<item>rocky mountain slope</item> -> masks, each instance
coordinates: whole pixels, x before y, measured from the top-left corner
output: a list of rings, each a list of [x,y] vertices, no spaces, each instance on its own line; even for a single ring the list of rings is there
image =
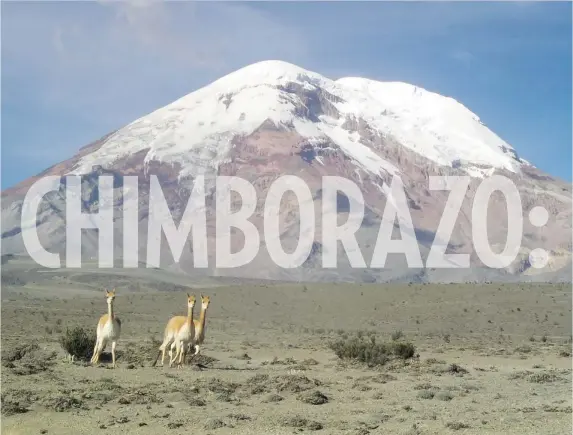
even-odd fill
[[[97,176],[102,173],[115,176],[115,256],[122,258],[122,175],[139,176],[139,261],[146,262],[150,175],[157,175],[175,222],[183,215],[196,176],[205,176],[209,265],[207,273],[258,278],[297,280],[399,281],[550,280],[571,278],[571,185],[549,176],[518,156],[517,151],[487,128],[477,116],[457,101],[405,83],[375,81],[362,78],[330,79],[282,61],[266,61],[247,66],[145,116],[81,149],[77,155],[7,190],[2,193],[2,254],[26,254],[21,235],[20,213],[24,196],[35,180],[46,175],[82,174],[84,211],[98,211]],[[396,175],[401,178],[415,231],[405,237],[415,237],[425,264],[450,192],[429,189],[429,177],[433,175],[469,175],[471,179],[449,243],[447,253],[468,253],[471,257],[471,269],[409,268],[403,255],[389,255],[384,267],[370,267],[387,199],[393,200],[389,186]],[[480,183],[495,174],[507,176],[518,188],[524,213],[522,248],[514,263],[503,269],[487,269],[476,254],[472,240],[472,200]],[[250,220],[257,228],[261,239],[257,257],[243,267],[235,269],[215,268],[215,179],[216,175],[236,175],[252,183],[257,197],[245,201],[258,203]],[[282,175],[297,175],[311,190],[317,223],[300,222],[296,197],[287,194],[280,205],[281,242],[287,253],[295,250],[302,227],[302,239],[313,243],[310,254],[305,256],[302,268],[284,269],[276,266],[267,253],[263,227],[264,203],[270,185]],[[337,214],[340,224],[348,218],[350,203],[363,200],[366,214],[356,235],[363,268],[353,268],[339,243],[337,268],[322,268],[322,253],[329,248],[322,243],[323,175],[343,176],[358,185],[360,199],[339,194],[335,201],[324,204],[330,215]],[[48,194],[40,207],[38,233],[43,246],[49,251],[65,253],[65,185],[62,181],[59,191]],[[508,223],[505,199],[496,191],[491,197],[487,217],[487,236],[494,251],[500,253],[505,243]],[[192,242],[187,243],[178,265],[174,263],[164,237],[161,252],[161,266],[193,274]],[[82,259],[97,257],[97,231],[87,229],[82,240]],[[549,213],[548,223],[539,228],[532,225],[527,216],[533,206],[543,206]],[[531,268],[529,252],[538,247],[550,253],[546,268]],[[244,242],[242,232],[232,233],[233,251],[240,250]],[[233,198],[234,207],[242,202]]]

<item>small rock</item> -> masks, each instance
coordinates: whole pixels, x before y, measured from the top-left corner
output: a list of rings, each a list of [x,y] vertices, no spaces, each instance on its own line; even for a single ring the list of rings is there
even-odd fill
[[[248,416],[244,414],[236,413],[238,414],[233,413],[226,416],[230,419],[232,419],[238,421],[246,421],[251,420],[251,417]]]
[[[445,401],[449,401],[453,399],[453,395],[447,391],[441,391],[437,393],[436,392],[435,398],[438,400]]]
[[[170,422],[167,424],[167,428],[172,429],[176,429],[183,426],[183,423],[179,422]]]
[[[268,403],[275,403],[283,400],[285,399],[281,396],[277,394],[270,394],[270,395],[266,397],[263,401],[263,402]]]
[[[310,430],[316,431],[314,430],[319,430],[323,429],[323,425],[319,422],[315,421],[309,421],[306,427]]]
[[[418,392],[417,397],[424,399],[430,400],[430,399],[434,398],[435,394],[433,391],[429,390],[422,390]]]
[[[216,419],[211,419],[206,422],[205,425],[205,429],[210,430],[212,430],[220,428],[225,426],[224,422],[222,420],[215,418]]]
[[[319,405],[327,403],[329,401],[328,397],[319,391],[313,391],[313,392],[301,394],[298,398],[298,400],[303,402],[306,403],[314,405]]]
[[[194,397],[187,400],[187,403],[191,406],[203,407],[206,406],[206,402],[203,399]]]

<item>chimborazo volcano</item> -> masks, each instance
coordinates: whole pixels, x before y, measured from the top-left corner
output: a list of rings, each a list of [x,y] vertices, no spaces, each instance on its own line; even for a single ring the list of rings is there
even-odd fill
[[[76,155],[2,192],[2,254],[28,255],[22,239],[21,214],[24,195],[37,179],[49,175],[82,175],[82,201],[84,212],[98,212],[98,175],[114,175],[114,239],[116,263],[121,268],[123,216],[123,175],[139,177],[138,242],[140,267],[146,267],[150,176],[157,176],[175,223],[179,225],[197,175],[205,175],[209,266],[201,274],[275,280],[384,282],[395,281],[438,282],[528,280],[571,280],[571,185],[548,175],[520,157],[518,151],[486,127],[475,114],[458,101],[406,83],[377,81],[358,77],[347,77],[334,80],[283,61],[263,61],[244,67],[81,148]],[[523,211],[522,248],[512,264],[499,270],[485,266],[475,251],[472,232],[473,197],[482,182],[492,175],[504,175],[517,186]],[[250,219],[260,234],[258,255],[246,265],[232,270],[215,267],[215,176],[232,175],[248,180],[256,190],[256,207]],[[404,254],[389,254],[383,267],[371,266],[386,202],[392,200],[389,188],[395,175],[401,178],[415,232],[401,236],[396,222],[393,238],[415,237],[425,265],[433,242],[447,244],[447,254],[470,253],[471,267],[459,269],[427,267],[409,268]],[[280,208],[280,240],[284,250],[292,253],[301,237],[312,238],[312,247],[301,266],[293,269],[277,267],[267,252],[264,229],[264,202],[271,184],[283,175],[297,175],[310,188],[316,219],[312,227],[301,221],[296,196],[286,194]],[[328,207],[341,225],[348,218],[351,199],[364,203],[364,216],[356,235],[355,253],[363,259],[362,267],[351,267],[347,253],[339,243],[337,268],[323,268],[322,255],[325,248],[322,239],[323,176],[339,176],[350,180],[359,188],[360,198],[350,198],[341,192]],[[64,262],[66,247],[65,178],[61,179],[60,190],[47,194],[40,205],[37,218],[39,238],[45,250],[61,253]],[[471,176],[449,240],[438,240],[438,229],[451,191],[430,189],[430,176]],[[510,225],[505,197],[498,191],[491,194],[487,216],[487,234],[478,234],[488,240],[493,252],[502,252]],[[164,237],[161,244],[161,267],[174,269],[192,276],[196,272],[191,234],[176,264]],[[98,258],[98,231],[86,229],[82,237],[82,260]],[[544,207],[550,216],[544,226],[536,227],[527,216],[534,206]],[[544,249],[550,256],[544,268],[532,268],[529,253],[534,249]],[[241,250],[245,242],[242,231],[232,231],[232,251]],[[239,197],[232,200],[235,208],[244,205]]]

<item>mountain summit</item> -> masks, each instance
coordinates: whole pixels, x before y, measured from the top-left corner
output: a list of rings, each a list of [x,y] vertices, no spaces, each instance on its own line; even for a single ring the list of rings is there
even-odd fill
[[[234,137],[250,135],[265,123],[295,132],[310,144],[333,143],[362,170],[375,174],[381,172],[395,173],[399,170],[364,142],[363,131],[371,142],[395,141],[420,156],[440,165],[461,167],[470,175],[481,176],[491,168],[502,168],[516,173],[525,162],[519,159],[513,148],[484,126],[476,115],[454,100],[405,83],[376,81],[360,78],[343,78],[335,81],[283,61],[263,61],[240,69],[158,110],[135,121],[110,136],[99,149],[81,158],[71,173],[87,174],[94,165],[108,166],[119,159],[148,149],[145,162],[156,161],[181,165],[182,175],[195,175],[199,169],[217,169],[222,162],[227,161]]]
[[[353,76],[334,80],[289,63],[272,60],[248,65],[141,118],[81,149],[78,154],[2,193],[3,218],[2,253],[25,254],[21,236],[20,217],[22,201],[28,187],[40,176],[76,174],[84,176],[84,198],[86,211],[97,212],[97,174],[138,175],[141,192],[148,192],[150,174],[158,176],[176,223],[183,213],[193,181],[200,173],[206,177],[211,192],[215,175],[236,175],[249,181],[256,188],[258,204],[251,218],[261,236],[261,250],[256,259],[240,270],[208,270],[214,274],[233,274],[246,277],[280,279],[378,281],[399,280],[440,281],[506,279],[555,279],[571,261],[571,186],[549,176],[519,157],[515,149],[486,127],[477,116],[458,101],[406,83],[377,81]],[[365,218],[356,236],[366,265],[370,263],[393,174],[401,176],[422,255],[425,259],[434,240],[450,192],[429,189],[430,175],[468,175],[472,177],[448,246],[448,253],[471,253],[471,270],[409,270],[399,255],[383,269],[351,269],[342,249],[337,269],[321,269],[321,222],[317,220],[311,253],[302,267],[294,271],[275,267],[264,252],[263,203],[271,183],[282,175],[296,175],[308,183],[316,208],[322,204],[321,178],[325,175],[338,175],[352,180],[360,189],[366,207]],[[472,200],[481,181],[493,174],[505,175],[517,185],[525,218],[533,205],[543,206],[549,213],[548,223],[540,229],[524,219],[522,252],[509,268],[493,271],[479,263],[472,241]],[[65,191],[45,196],[38,218],[40,239],[47,250],[63,253],[65,246]],[[494,252],[502,251],[509,226],[503,196],[494,194],[490,199],[487,236]],[[282,241],[285,250],[296,247],[300,226],[296,200],[286,197],[281,209]],[[145,261],[148,197],[140,196],[139,214],[141,261]],[[533,270],[527,256],[533,248],[543,248],[551,255],[547,267]],[[86,259],[97,254],[97,234],[88,231],[81,244]],[[194,274],[191,243],[187,245],[177,267]],[[208,230],[214,227],[214,204],[207,201]],[[349,209],[343,197],[336,209],[342,219]],[[174,265],[169,253],[162,251],[162,267]],[[117,182],[116,208],[122,203],[121,182]],[[233,243],[237,251],[244,242],[241,235],[234,235]],[[117,235],[122,232],[122,216],[116,218]],[[208,256],[214,257],[211,242]]]

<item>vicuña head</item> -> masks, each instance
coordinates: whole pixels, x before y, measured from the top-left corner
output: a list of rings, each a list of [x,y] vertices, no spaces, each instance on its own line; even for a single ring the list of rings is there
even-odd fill
[[[91,360],[93,364],[98,363],[101,353],[105,348],[108,342],[111,342],[112,363],[112,367],[116,367],[116,361],[115,352],[116,344],[120,336],[121,328],[121,320],[115,315],[113,307],[116,295],[115,287],[112,291],[105,290],[105,295],[108,308],[108,313],[100,317],[96,330],[97,336],[96,342]]]
[[[196,302],[196,298],[195,295],[189,295],[187,292],[188,304],[188,308],[193,308]]]
[[[116,294],[116,292],[115,287],[111,292],[106,289],[105,290],[105,296],[108,304],[112,304],[114,302]]]
[[[203,294],[199,295],[201,296],[202,306],[202,310],[207,310],[208,307],[210,302],[210,297],[208,296],[204,296]]]

